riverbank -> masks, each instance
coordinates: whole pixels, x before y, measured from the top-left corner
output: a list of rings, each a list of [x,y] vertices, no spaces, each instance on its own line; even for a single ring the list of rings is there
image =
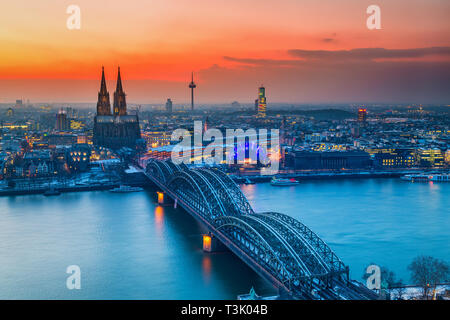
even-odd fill
[[[58,187],[58,186],[51,189],[63,193],[70,192],[96,191],[109,190],[117,187],[121,184],[110,184],[106,185],[102,185],[82,186],[74,186],[66,187],[62,186]],[[4,189],[0,190],[0,196],[13,196],[24,195],[39,194],[43,194],[51,188],[46,187],[46,188],[22,189],[17,189],[13,188],[9,189]]]
[[[369,171],[353,171],[349,170],[337,171],[320,171],[286,172],[280,171],[280,173],[276,175],[279,178],[284,178],[302,180],[318,180],[341,179],[360,179],[383,178],[399,178],[404,175],[409,174],[417,174],[420,172],[447,172],[449,169],[419,169],[421,170],[411,169],[413,170],[377,171],[373,170]],[[249,174],[231,175],[230,176],[236,183],[244,183],[249,181],[253,183],[268,182],[272,179],[272,176],[262,176],[253,172]]]

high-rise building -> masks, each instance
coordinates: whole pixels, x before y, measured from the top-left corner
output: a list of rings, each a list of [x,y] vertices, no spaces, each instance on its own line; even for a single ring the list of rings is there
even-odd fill
[[[113,149],[119,149],[123,147],[135,148],[141,139],[138,115],[127,115],[126,95],[123,90],[120,72],[120,67],[118,70],[118,75],[116,89],[114,93],[113,113],[111,113],[109,94],[107,90],[104,72],[104,68],[102,66],[102,77],[100,90],[98,95],[97,114],[94,119],[93,144]]]
[[[259,113],[258,112],[259,99],[255,99],[255,106],[254,104],[255,110],[255,114]]]
[[[365,121],[366,123],[367,117],[367,110],[364,108],[359,108],[358,113],[358,122],[364,123]]]
[[[258,91],[258,111],[257,116],[260,117],[265,117],[266,115],[266,109],[267,103],[265,93],[265,87],[261,86]]]
[[[67,114],[62,108],[57,114],[56,117],[56,130],[60,131],[64,131],[69,130],[70,126],[70,119],[68,119]]]
[[[196,84],[194,82],[193,77],[193,73],[192,71],[192,76],[191,83],[190,81],[189,87],[191,90],[191,110],[194,110],[194,89],[196,88]]]
[[[165,103],[166,112],[171,113],[172,113],[173,105],[172,100],[169,98],[168,97],[166,104]]]

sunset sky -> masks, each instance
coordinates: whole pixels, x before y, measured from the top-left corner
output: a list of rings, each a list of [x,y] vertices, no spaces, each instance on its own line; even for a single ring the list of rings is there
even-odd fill
[[[0,104],[22,98],[35,102],[95,102],[100,81],[101,65],[105,66],[109,90],[112,95],[118,64],[120,66],[128,101],[132,103],[163,103],[169,96],[176,104],[189,102],[189,91],[187,85],[191,70],[195,72],[197,84],[197,100],[200,104],[231,102],[251,103],[256,97],[258,85],[265,84],[269,102],[316,103],[366,102],[450,103],[450,1],[446,0],[258,0],[129,0],[125,1],[93,0],[17,0],[3,2],[0,12]],[[66,27],[67,7],[76,3],[81,9],[81,30],[70,30]],[[368,30],[366,8],[374,3],[381,7],[381,30]]]

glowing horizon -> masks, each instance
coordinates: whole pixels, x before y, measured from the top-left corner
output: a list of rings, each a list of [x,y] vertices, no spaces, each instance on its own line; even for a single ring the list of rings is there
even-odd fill
[[[188,84],[191,70],[196,73],[198,103],[230,101],[237,100],[248,104],[255,98],[258,84],[264,83],[268,88],[268,101],[298,102],[387,101],[437,101],[448,102],[449,96],[445,89],[450,83],[450,23],[446,16],[450,9],[450,3],[438,0],[424,1],[416,0],[376,1],[381,8],[382,30],[368,30],[366,26],[366,8],[370,3],[354,0],[340,1],[326,0],[319,2],[312,0],[255,1],[157,0],[150,2],[131,0],[126,2],[100,0],[95,2],[84,0],[73,2],[44,0],[33,2],[20,0],[4,4],[0,17],[0,39],[2,43],[0,54],[0,102],[12,101],[21,97],[42,101],[59,101],[62,97],[70,102],[95,101],[100,79],[101,68],[104,64],[110,92],[120,64],[125,88],[131,102],[162,102],[170,96],[179,102],[187,102],[189,98]],[[76,3],[81,9],[81,30],[66,29],[66,7]]]

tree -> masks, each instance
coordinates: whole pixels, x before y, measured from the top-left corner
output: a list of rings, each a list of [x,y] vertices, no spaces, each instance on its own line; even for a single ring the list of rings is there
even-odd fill
[[[450,266],[444,261],[435,258],[430,256],[417,256],[411,263],[408,267],[411,273],[411,278],[413,282],[419,285],[423,288],[423,297],[428,300],[428,293],[431,288],[435,289],[436,285],[447,280],[449,276],[450,272]]]

